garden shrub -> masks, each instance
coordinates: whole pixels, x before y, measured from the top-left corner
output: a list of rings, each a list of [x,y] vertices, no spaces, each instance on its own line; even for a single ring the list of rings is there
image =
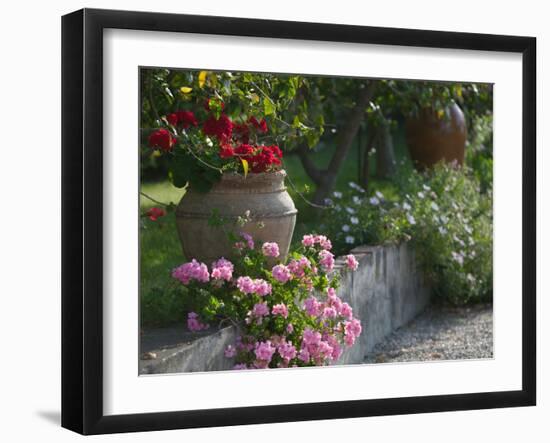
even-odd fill
[[[239,334],[235,344],[228,346],[225,350],[225,356],[235,360],[235,369],[257,369],[285,367],[326,365],[339,359],[345,346],[352,346],[361,332],[361,322],[353,317],[352,308],[337,296],[338,274],[332,272],[334,265],[334,256],[330,251],[332,246],[328,237],[317,235],[307,235],[303,237],[300,247],[290,253],[286,261],[278,261],[279,249],[276,243],[256,244],[251,236],[243,232],[235,243],[235,255],[231,261],[222,257],[209,266],[194,259],[175,268],[172,275],[181,285],[182,298],[186,301],[188,313],[187,326],[192,332],[206,329],[211,325],[236,325]],[[357,269],[359,264],[353,255],[348,255],[346,262],[351,271]]]
[[[488,181],[486,192],[481,192],[479,179],[466,167],[460,168],[447,164],[439,164],[432,170],[424,173],[405,169],[398,174],[399,198],[388,199],[378,190],[369,196],[358,184],[350,183],[350,188],[344,192],[336,191],[327,203],[331,205],[327,232],[334,240],[336,250],[341,253],[361,244],[390,244],[409,240],[415,245],[418,257],[426,275],[433,284],[434,293],[437,298],[454,304],[490,300],[492,296],[492,190]]]

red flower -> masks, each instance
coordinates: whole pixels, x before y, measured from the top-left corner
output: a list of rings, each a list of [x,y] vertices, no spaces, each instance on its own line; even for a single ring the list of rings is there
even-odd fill
[[[265,148],[268,149],[276,156],[280,159],[283,155],[281,150],[278,146],[274,145],[270,146]]]
[[[181,126],[185,129],[189,128],[191,125],[196,126],[198,125],[198,121],[197,121],[193,112],[189,111],[181,111],[181,110],[170,114],[166,117],[168,122],[173,126]]]
[[[235,154],[236,154],[242,157],[248,157],[252,155],[254,151],[254,147],[248,144],[240,144],[235,150]]]
[[[250,131],[249,127],[246,123],[240,124],[238,124],[234,123],[233,128],[233,135],[236,140],[242,143],[248,144],[249,143],[249,139]]]
[[[218,120],[214,116],[210,116],[205,122],[203,126],[203,131],[205,135],[213,136],[217,137],[220,143],[224,143],[228,141],[232,135],[233,125],[232,121],[223,113]]]
[[[268,129],[267,124],[264,118],[263,118],[259,121],[253,116],[252,115],[249,119],[249,123],[253,125],[259,133],[267,133]]]
[[[148,140],[149,142],[149,146],[154,149],[160,149],[167,152],[171,151],[177,139],[165,128],[161,128],[151,133]]]
[[[156,207],[153,207],[147,211],[146,214],[149,218],[149,219],[153,221],[159,220],[157,219],[166,215],[166,211],[164,209]]]
[[[229,158],[233,157],[235,153],[233,147],[230,145],[225,144],[227,145],[222,145],[220,148],[219,154],[221,158]]]
[[[260,151],[253,160],[252,171],[257,173],[261,172],[265,172],[276,167],[281,165],[281,161],[282,153],[277,146],[261,146]]]
[[[178,122],[178,117],[176,113],[171,113],[166,116],[166,118],[169,124],[173,126],[177,126]]]

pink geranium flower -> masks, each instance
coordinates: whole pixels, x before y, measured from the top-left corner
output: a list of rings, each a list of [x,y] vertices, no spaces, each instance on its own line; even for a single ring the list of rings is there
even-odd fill
[[[279,247],[277,243],[275,242],[267,242],[263,244],[262,248],[262,252],[264,256],[271,257],[278,257],[280,254]]]
[[[359,263],[356,258],[353,254],[350,254],[346,256],[346,263],[348,267],[350,270],[354,271],[358,268],[359,264]]]

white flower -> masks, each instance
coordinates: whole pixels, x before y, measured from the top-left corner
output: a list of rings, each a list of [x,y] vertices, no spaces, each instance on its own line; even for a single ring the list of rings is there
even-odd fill
[[[375,194],[380,200],[384,199],[384,198],[383,194],[379,191],[376,191]]]
[[[380,202],[378,198],[373,196],[369,200],[370,204],[375,205],[375,206],[379,204]]]
[[[418,192],[417,194],[420,199],[424,199],[425,195],[423,192]]]
[[[453,260],[454,260],[462,266],[463,265],[464,259],[463,255],[461,253],[457,253],[453,251],[451,253]]]
[[[468,273],[466,277],[469,282],[471,283],[475,283],[476,281],[475,277],[472,274]]]
[[[440,218],[442,222],[442,223],[447,224],[449,220],[449,218],[447,216],[443,215],[441,215]]]
[[[411,206],[408,202],[404,202],[403,204],[403,208],[406,212],[407,211],[411,210]]]
[[[353,189],[361,193],[364,193],[365,191],[362,187],[354,182],[349,182],[348,185]]]
[[[430,187],[424,184],[423,185],[423,189],[426,191],[430,191],[431,189]]]
[[[334,191],[333,194],[334,197],[339,199],[342,198],[343,193],[342,195],[342,193],[338,191]]]
[[[355,225],[356,225],[360,222],[359,221],[358,217],[352,216],[350,219],[351,223]]]
[[[353,196],[352,199],[355,204],[360,205],[362,203],[362,199],[357,196]]]
[[[345,208],[348,213],[353,215],[354,214],[356,213],[356,210],[350,207],[347,207]]]
[[[348,244],[354,244],[355,242],[355,238],[352,236],[346,236],[345,238],[345,242]]]
[[[464,227],[465,231],[469,234],[471,234],[473,232],[471,227],[469,225],[465,224]]]
[[[447,234],[448,230],[441,226],[438,228],[441,235],[443,235]]]
[[[435,202],[431,202],[431,205],[430,205],[433,210],[435,211],[439,211],[439,207]]]
[[[206,144],[210,147],[214,146],[213,145],[213,141],[208,137],[206,137]]]
[[[465,246],[464,240],[463,242],[459,237],[457,237],[455,233],[453,236],[453,240],[455,241],[463,247]]]
[[[333,208],[338,212],[342,211],[341,210],[341,206],[339,205],[337,205]]]
[[[407,213],[406,215],[407,221],[408,219],[409,224],[414,225],[416,224],[416,220],[415,219],[411,214]]]
[[[343,225],[341,229],[342,229],[343,232],[349,232],[350,230],[350,226],[346,224],[344,225]]]
[[[333,204],[333,200],[329,198],[325,198],[324,201],[325,205],[330,206],[334,205]]]

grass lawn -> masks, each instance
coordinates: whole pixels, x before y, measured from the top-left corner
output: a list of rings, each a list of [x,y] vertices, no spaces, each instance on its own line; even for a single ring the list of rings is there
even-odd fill
[[[178,295],[177,285],[171,279],[170,272],[176,266],[186,261],[181,249],[176,229],[174,212],[170,213],[156,222],[150,221],[147,217],[143,217],[140,232],[140,292],[141,302],[140,307],[142,326],[156,326],[173,324],[184,320],[185,310]],[[315,186],[304,171],[298,156],[288,155],[285,159],[285,168],[293,185],[287,182],[288,189],[298,210],[297,224],[294,234],[294,241],[299,241],[303,234],[317,230],[323,221],[323,214],[312,208],[301,198],[296,189],[310,199],[315,191]],[[166,204],[179,202],[185,191],[174,187],[166,181],[141,183],[141,191],[155,200]],[[353,146],[338,176],[336,190],[347,189],[350,181],[358,182],[358,156],[357,147]],[[315,154],[314,158],[316,165],[323,168],[328,165],[334,151],[335,146],[326,146]],[[402,130],[393,135],[397,159],[408,159]],[[372,179],[370,188],[381,190],[387,197],[391,197],[394,188],[391,182]],[[152,207],[159,205],[141,194],[140,207],[143,212]],[[370,161],[373,172],[374,170],[374,161]]]

